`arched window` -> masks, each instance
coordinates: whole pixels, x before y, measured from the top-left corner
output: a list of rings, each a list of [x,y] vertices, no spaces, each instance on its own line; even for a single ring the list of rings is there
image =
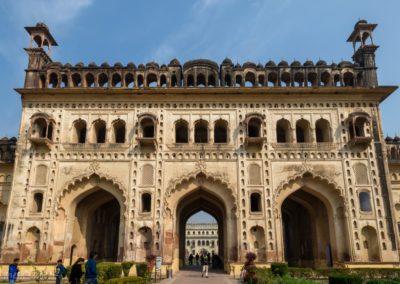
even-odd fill
[[[27,232],[25,237],[26,247],[29,253],[29,258],[34,262],[36,262],[38,257],[40,240],[40,230],[36,227],[31,227]]]
[[[151,195],[149,193],[146,193],[142,194],[142,212],[146,213],[147,212],[151,212]]]
[[[125,143],[125,137],[126,131],[125,122],[122,120],[117,120],[113,125],[114,139],[113,143]]]
[[[250,199],[251,211],[254,212],[260,212],[261,210],[261,197],[259,193],[253,193],[250,195]]]
[[[153,185],[154,183],[154,170],[152,165],[146,164],[148,165],[144,165],[142,171],[142,185]]]
[[[200,246],[201,245],[201,241],[199,239],[198,241],[198,246]]]
[[[32,128],[31,137],[38,138],[45,138],[46,136],[47,127],[47,123],[45,119],[43,118],[37,118],[32,125]]]
[[[202,246],[205,246],[205,241],[203,240],[202,242]]]
[[[176,75],[172,75],[171,78],[171,87],[177,87],[177,79]]]
[[[155,131],[154,124],[154,123],[153,119],[149,118],[143,118],[140,123],[142,131],[142,136],[145,138],[154,138]]]
[[[175,127],[175,142],[178,143],[188,143],[188,139],[189,135],[188,125],[187,121],[183,120],[180,120],[176,122]]]
[[[214,75],[210,74],[208,77],[208,87],[210,86],[215,87],[216,85],[216,81]]]
[[[99,87],[107,87],[108,85],[108,77],[105,73],[101,73],[98,77],[98,81]]]
[[[68,76],[64,74],[61,76],[61,87],[65,88],[68,87]]]
[[[161,75],[160,80],[160,86],[162,87],[166,87],[167,83],[166,76],[165,75]]]
[[[190,246],[190,241],[188,240],[187,242],[187,246]]]
[[[321,81],[325,87],[330,86],[330,82],[331,74],[330,76],[329,72],[325,71],[321,74]]]
[[[56,88],[58,87],[58,75],[55,73],[51,73],[49,77],[49,87]]]
[[[208,122],[204,120],[200,120],[195,123],[195,143],[208,143]]]
[[[247,87],[251,87],[255,86],[255,76],[253,72],[247,72],[247,74],[245,76],[245,86]]]
[[[344,73],[343,78],[344,86],[346,87],[350,87],[354,86],[354,77],[353,73],[349,72],[345,72],[347,73]]]
[[[291,128],[290,123],[288,120],[284,119],[279,119],[281,120],[277,121],[276,127],[277,143],[290,143],[292,142],[291,135]]]
[[[79,120],[74,123],[73,142],[74,143],[85,143],[86,139],[86,131],[87,125],[86,127],[86,122],[82,120]]]
[[[209,245],[209,241],[207,239],[206,244],[208,247]]]
[[[260,185],[261,183],[261,173],[260,166],[257,164],[250,164],[249,167],[249,184],[252,185]]]
[[[360,192],[359,195],[360,210],[365,212],[369,212],[372,211],[371,205],[370,194],[367,192]]]
[[[85,77],[86,85],[86,87],[93,87],[94,85],[95,78],[94,77],[91,73],[87,73]]]
[[[133,74],[129,73],[125,75],[125,86],[128,87],[134,87],[134,78]]]
[[[41,193],[35,193],[33,197],[32,208],[31,212],[38,213],[42,212],[43,196],[43,194]]]
[[[139,87],[143,87],[144,83],[143,74],[142,76],[141,74],[137,76],[137,86]]]
[[[273,86],[277,86],[278,77],[276,72],[272,72],[268,74],[267,80],[268,86],[275,87]]]
[[[294,80],[295,84],[296,85],[300,87],[302,87],[304,83],[304,73],[302,72],[296,72],[294,76]]]
[[[197,85],[195,86],[200,87],[205,87],[206,85],[206,81],[205,76],[201,73],[197,75],[197,83],[196,81]]]
[[[120,74],[116,73],[114,74],[113,74],[112,78],[112,82],[111,82],[113,87],[121,87],[121,82],[122,80]]]
[[[95,143],[105,143],[106,131],[106,123],[102,120],[98,120],[94,123],[93,127],[94,131],[93,135],[94,133],[93,141],[95,141]]]
[[[71,77],[73,85],[73,87],[80,87],[81,85],[81,77],[78,73],[74,73]]]
[[[315,127],[316,135],[316,140],[318,143],[325,142],[331,142],[331,135],[329,122],[327,120],[320,118],[322,119],[317,120],[316,123]]]
[[[149,75],[148,73],[147,80],[147,86],[150,87],[157,87],[157,78],[156,74],[152,73],[150,73]]]
[[[284,72],[281,76],[281,82],[285,83],[285,85],[286,87],[290,87],[290,73],[286,72]]]
[[[230,87],[232,83],[231,76],[228,74],[226,74],[225,77],[225,85],[223,86],[227,87]]]
[[[227,143],[227,137],[228,127],[227,129],[228,124],[227,121],[221,119],[217,121],[216,120],[214,127],[214,142],[217,143]]]
[[[259,118],[253,117],[248,121],[247,128],[248,137],[261,137],[261,121]]]
[[[311,141],[310,124],[307,120],[303,119],[301,119],[297,121],[296,126],[296,138],[298,143],[310,143]]]
[[[241,87],[243,83],[242,80],[242,76],[238,75],[236,75],[235,82],[235,86],[237,87]]]
[[[308,81],[308,86],[312,87],[316,87],[317,85],[317,74],[314,72],[310,72],[307,77]]]
[[[194,87],[194,79],[193,75],[189,74],[187,77],[187,87]]]
[[[47,182],[47,175],[48,169],[46,165],[38,165],[36,168],[36,174],[35,181],[35,185],[45,185]]]

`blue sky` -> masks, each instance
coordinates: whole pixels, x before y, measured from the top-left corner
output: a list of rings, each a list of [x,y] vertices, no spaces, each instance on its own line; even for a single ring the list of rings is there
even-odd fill
[[[118,62],[125,64],[132,61],[137,65],[151,61],[165,64],[175,57],[182,62],[197,58],[207,58],[220,63],[227,56],[235,63],[249,61],[265,63],[270,59],[278,62],[283,59],[290,63],[295,59],[303,62],[308,59],[315,61],[323,59],[329,63],[352,59],[352,45],[345,42],[357,20],[361,18],[378,24],[374,37],[375,43],[380,45],[376,58],[378,68],[378,77],[380,85],[398,85],[400,76],[396,68],[400,61],[400,39],[399,35],[400,21],[400,0],[394,0],[338,0],[334,1],[312,0],[264,0],[157,0],[136,1],[108,0],[1,0],[0,5],[0,101],[0,137],[17,135],[19,125],[21,105],[19,97],[12,88],[23,87],[24,73],[28,60],[23,48],[29,46],[29,36],[22,27],[34,25],[39,21],[45,22],[60,46],[52,50],[52,60],[75,64],[81,61],[87,64],[93,61],[99,65],[106,61],[110,64]],[[397,114],[400,103],[399,90],[381,105],[385,134],[400,135],[400,126]]]
[[[204,211],[200,211],[190,217],[187,222],[188,223],[216,223],[216,219],[209,214]]]

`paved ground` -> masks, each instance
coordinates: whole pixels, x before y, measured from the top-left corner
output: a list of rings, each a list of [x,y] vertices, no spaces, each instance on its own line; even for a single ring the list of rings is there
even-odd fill
[[[214,284],[239,284],[240,282],[236,280],[232,277],[220,270],[210,270],[209,273],[208,278],[201,278],[201,267],[195,267],[193,268],[180,270],[178,273],[176,273],[172,279],[166,279],[160,282],[162,284],[197,284],[201,283]]]

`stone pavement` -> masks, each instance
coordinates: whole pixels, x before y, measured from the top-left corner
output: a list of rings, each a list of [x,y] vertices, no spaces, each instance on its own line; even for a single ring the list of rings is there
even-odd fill
[[[201,270],[200,266],[198,267],[192,267],[189,269],[185,269],[181,270],[174,275],[172,279],[166,279],[160,282],[162,284],[197,284],[201,283],[208,284],[240,284],[240,281],[233,279],[233,277],[227,274],[220,270],[209,270],[208,278],[201,278]]]

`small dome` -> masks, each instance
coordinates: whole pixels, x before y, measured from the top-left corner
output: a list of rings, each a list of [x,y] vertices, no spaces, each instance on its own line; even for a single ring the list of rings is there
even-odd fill
[[[47,29],[48,30],[49,30],[48,26],[44,23],[42,22],[38,22],[36,25],[36,27],[43,27]]]
[[[341,62],[340,62],[338,66],[341,68],[347,67],[351,67],[352,65],[352,63],[348,61],[343,61]]]
[[[257,69],[264,69],[264,66],[260,63],[257,64]]]
[[[88,67],[97,67],[97,64],[93,62],[92,62],[88,64]]]
[[[69,67],[68,68],[73,66],[69,63],[67,63],[63,66],[65,67]]]
[[[396,143],[400,142],[400,137],[399,137],[396,135],[393,140],[393,142],[397,142]]]
[[[243,68],[251,68],[255,69],[256,67],[256,65],[254,63],[250,62],[246,62],[243,64]]]
[[[327,65],[326,61],[322,60],[319,60],[316,64],[316,66],[326,66]]]
[[[169,64],[170,65],[181,65],[181,63],[175,58],[171,60]]]
[[[145,69],[145,68],[144,64],[139,64],[138,69]]]
[[[8,141],[8,138],[7,137],[3,137],[2,139],[1,137],[1,141]]]
[[[362,19],[363,20],[360,20],[355,24],[354,29],[356,29],[359,23],[360,24],[367,24],[368,22],[367,21]]]
[[[312,61],[308,60],[302,65],[306,67],[310,67],[314,66],[314,63]]]
[[[388,135],[385,139],[386,142],[391,142],[394,140],[389,136]]]
[[[233,65],[232,61],[228,58],[227,57],[223,60],[222,64],[225,65]]]
[[[265,66],[268,67],[276,67],[276,65],[273,61],[269,60],[266,64]]]
[[[242,68],[240,64],[238,62],[235,66],[235,69],[241,69]]]
[[[127,67],[132,68],[136,68],[136,66],[133,62],[129,62],[127,65]]]
[[[76,63],[75,66],[76,67],[84,67],[84,63],[82,62],[78,62],[80,63]]]
[[[150,62],[146,64],[146,69],[157,69],[158,71],[159,67],[158,63],[154,62]]]
[[[15,142],[13,141],[17,141],[17,138],[15,137],[12,137],[8,140]]]
[[[300,67],[301,65],[302,64],[298,61],[293,61],[290,66],[293,67]]]
[[[279,62],[278,66],[281,67],[288,67],[288,65],[289,67],[288,62],[284,61],[283,59],[281,62]]]
[[[109,64],[106,62],[105,62],[101,64],[101,67],[109,67]]]
[[[160,69],[164,71],[168,70],[168,67],[164,64],[162,64],[160,68]]]
[[[358,62],[354,62],[353,65],[355,67],[360,67],[360,64]]]
[[[337,64],[333,62],[331,65],[331,68],[336,69],[337,68]]]
[[[119,62],[118,62],[114,64],[114,67],[123,67],[123,65]]]

